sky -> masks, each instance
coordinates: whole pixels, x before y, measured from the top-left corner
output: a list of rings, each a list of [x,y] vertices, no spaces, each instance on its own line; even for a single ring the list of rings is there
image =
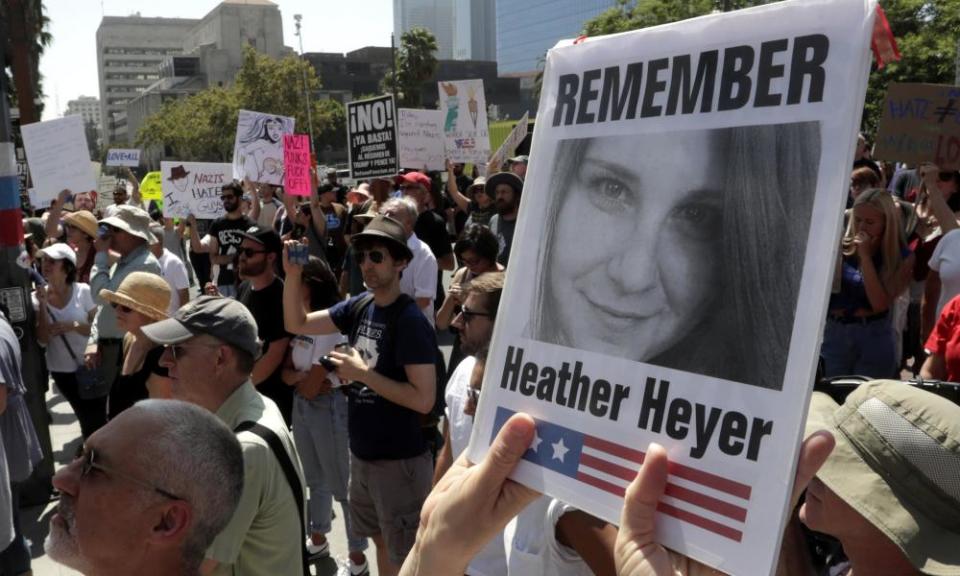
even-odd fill
[[[162,17],[201,18],[218,4],[218,0],[44,0],[53,40],[41,59],[40,67],[44,78],[45,101],[44,120],[59,117],[67,107],[67,102],[82,95],[99,97],[96,46],[96,31],[103,16],[128,16],[140,11],[141,16]],[[273,0],[280,8],[286,45],[299,51],[299,41],[295,34],[293,14],[303,15],[303,48],[305,52],[346,52],[366,46],[389,46],[392,29],[392,2],[388,0]]]

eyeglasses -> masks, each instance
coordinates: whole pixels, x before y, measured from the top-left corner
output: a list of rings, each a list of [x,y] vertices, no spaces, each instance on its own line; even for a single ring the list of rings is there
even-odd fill
[[[478,317],[483,317],[492,318],[495,316],[492,313],[472,311],[465,307],[461,307],[460,313],[463,317],[465,323],[469,323],[473,318]]]
[[[383,262],[385,258],[384,252],[377,250],[370,250],[368,251],[357,251],[356,256],[358,265],[362,265],[368,256],[372,264],[379,264]]]
[[[195,343],[193,344],[164,345],[164,349],[170,351],[173,358],[174,362],[178,362],[184,355],[186,350],[193,348],[204,348],[211,349],[219,347],[219,345],[209,344]]]
[[[112,302],[111,306],[114,310],[119,311],[125,313],[129,313],[133,312],[133,309],[127,306],[118,303]]]
[[[238,250],[238,254],[242,255],[248,258],[252,258],[254,255],[266,253],[266,250],[257,250],[250,248],[242,248]]]
[[[97,462],[96,454],[96,450],[92,448],[84,448],[83,453],[78,457],[81,461],[81,478],[88,477],[91,471],[95,469],[107,475],[122,479],[146,489],[151,490],[167,498],[174,500],[186,500],[176,495],[145,481],[107,467]]]

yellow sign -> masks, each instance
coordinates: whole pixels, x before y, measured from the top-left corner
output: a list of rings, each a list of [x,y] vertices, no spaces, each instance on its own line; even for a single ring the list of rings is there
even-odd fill
[[[140,191],[142,199],[147,200],[162,200],[161,171],[154,171],[146,174],[140,185]]]

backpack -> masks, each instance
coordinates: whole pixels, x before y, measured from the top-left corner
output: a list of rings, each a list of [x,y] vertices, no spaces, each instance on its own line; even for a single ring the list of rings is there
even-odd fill
[[[435,344],[435,372],[436,376],[435,395],[435,402],[430,412],[424,416],[424,425],[436,424],[445,412],[446,365],[440,349]],[[350,315],[351,329],[349,335],[349,341],[351,346],[355,345],[359,334],[360,320],[374,300],[374,295],[368,291],[365,295],[355,301],[350,308]],[[386,330],[388,334],[395,334],[398,314],[408,305],[415,302],[409,295],[401,293],[397,301],[402,302],[403,306],[394,306],[386,315]]]

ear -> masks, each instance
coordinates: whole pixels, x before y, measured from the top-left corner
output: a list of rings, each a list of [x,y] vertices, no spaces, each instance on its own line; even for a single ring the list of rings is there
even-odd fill
[[[191,505],[184,500],[166,501],[159,508],[159,517],[151,531],[151,539],[158,542],[177,543],[184,539],[193,523],[193,513]]]

